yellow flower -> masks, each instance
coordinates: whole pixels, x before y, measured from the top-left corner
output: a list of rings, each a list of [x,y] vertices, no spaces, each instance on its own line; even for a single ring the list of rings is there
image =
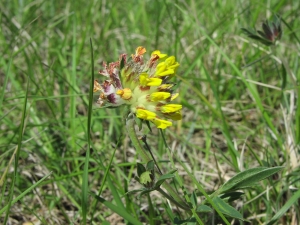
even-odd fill
[[[156,114],[153,112],[147,110],[141,109],[137,109],[136,111],[136,115],[137,117],[145,120],[149,120],[154,119],[156,118]]]
[[[140,73],[139,82],[140,80],[140,85],[145,86],[158,86],[162,83],[162,79],[158,78],[149,78],[149,75],[146,73],[142,73],[141,75]]]
[[[157,128],[164,129],[172,125],[172,123],[166,119],[181,120],[182,116],[181,113],[182,105],[178,104],[170,104],[179,94],[172,91],[173,84],[168,81],[174,76],[179,65],[174,56],[167,57],[167,54],[164,54],[157,50],[152,52],[150,59],[148,61],[144,62],[143,56],[147,50],[142,47],[138,47],[133,55],[131,55],[131,59],[127,60],[127,55],[123,53],[120,57],[120,61],[108,64],[104,63],[104,70],[98,72],[108,78],[101,84],[95,79],[94,86],[94,92],[100,91],[98,102],[101,106],[115,107],[122,105],[129,105],[131,112],[135,114],[140,119],[149,121],[156,125]]]
[[[153,121],[154,123],[157,127],[158,128],[164,129],[168,127],[168,126],[172,126],[172,122],[165,120],[158,119],[154,119]]]

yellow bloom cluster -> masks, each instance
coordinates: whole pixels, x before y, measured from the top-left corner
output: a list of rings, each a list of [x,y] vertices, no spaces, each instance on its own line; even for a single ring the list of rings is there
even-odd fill
[[[127,61],[127,54],[122,54],[118,62],[113,62],[108,65],[104,63],[104,70],[99,71],[99,73],[109,78],[101,84],[95,79],[94,86],[94,92],[100,91],[98,102],[101,106],[115,107],[125,104],[129,105],[131,112],[141,119],[150,121],[155,124],[157,128],[164,129],[172,125],[171,121],[165,119],[180,120],[182,119],[181,112],[182,105],[178,104],[170,104],[178,95],[178,93],[173,93],[172,88],[174,84],[168,82],[174,76],[179,65],[174,56],[169,57],[157,50],[152,53],[150,59],[144,63],[143,55],[147,50],[143,47],[138,47],[134,55],[131,56],[131,60]]]

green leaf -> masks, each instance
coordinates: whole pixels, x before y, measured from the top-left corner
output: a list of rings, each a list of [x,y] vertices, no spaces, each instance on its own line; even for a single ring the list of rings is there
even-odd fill
[[[150,132],[151,134],[152,132],[152,128],[151,130],[150,122],[147,120],[142,120],[145,121],[146,124]]]
[[[212,210],[209,206],[205,205],[199,205],[196,210],[196,212],[200,212],[205,213],[212,212]]]
[[[165,174],[173,174],[178,171],[176,170],[178,169],[174,169],[172,170]]]
[[[120,67],[119,71],[121,72],[125,65],[125,59],[123,56],[120,61]]]
[[[125,210],[122,208],[115,205],[110,202],[112,201],[107,201],[103,198],[94,194],[95,193],[91,193],[91,195],[92,195],[99,201],[114,212],[116,213],[129,222],[135,225],[142,225],[142,223],[131,215]]]
[[[298,201],[299,198],[300,200],[300,188],[285,204],[273,217],[266,225],[271,225],[277,222],[285,213],[294,203]]]
[[[240,220],[244,220],[241,214],[235,209],[220,198],[219,197],[215,197],[212,199],[216,207],[224,214],[233,218],[239,219]]]
[[[142,130],[143,120],[140,119],[136,117],[135,120],[138,127],[138,130],[141,131]]]
[[[197,196],[195,192],[196,191],[193,191],[190,197],[190,200],[193,206],[196,206],[197,204]]]
[[[148,193],[149,193],[153,191],[153,189],[146,189],[140,193],[138,197],[139,198],[143,197],[141,196]]]
[[[261,37],[257,35],[256,30],[251,29],[241,28],[242,31],[249,37],[256,40],[261,40]]]
[[[287,72],[285,67],[283,63],[282,64],[282,83],[281,88],[284,89],[286,88],[287,80]]]
[[[175,175],[173,174],[165,174],[160,177],[159,178],[156,183],[155,186],[155,188],[158,187],[167,179],[173,178]]]
[[[264,167],[259,167],[255,168],[252,168],[239,173],[235,176],[226,182],[217,192],[218,194],[234,190],[246,188],[254,185],[258,182],[276,173],[284,168],[285,167],[274,167],[270,168]]]
[[[229,201],[227,202],[231,202],[238,199],[243,195],[245,194],[243,192],[235,191],[236,192],[231,192],[220,195],[218,196],[224,200]]]
[[[143,164],[139,163],[137,163],[137,173],[139,178],[144,172],[146,172],[146,169]]]
[[[146,166],[146,170],[149,171],[155,170],[154,169],[154,161],[152,160],[148,162]]]
[[[143,190],[147,190],[144,188],[140,188],[142,189],[137,189],[126,192],[125,195],[136,194],[134,193],[145,191]]]
[[[145,171],[145,172],[141,174],[140,179],[140,183],[144,185],[145,185],[152,182],[151,176],[151,172],[149,171]]]
[[[258,41],[267,46],[269,46],[273,44],[274,43],[265,38],[265,34],[261,31],[252,30],[252,29],[241,28],[241,29],[248,37]],[[256,34],[258,33],[259,35]]]

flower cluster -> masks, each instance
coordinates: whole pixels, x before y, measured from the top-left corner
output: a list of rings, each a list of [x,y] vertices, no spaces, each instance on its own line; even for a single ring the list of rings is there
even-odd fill
[[[125,54],[120,55],[119,61],[108,64],[104,62],[103,65],[105,69],[98,72],[108,78],[101,85],[96,79],[94,82],[94,92],[100,91],[98,102],[101,106],[115,107],[126,104],[130,106],[130,111],[136,115],[140,119],[149,121],[155,124],[157,128],[165,129],[167,127],[172,125],[171,121],[165,119],[180,120],[182,119],[181,112],[182,105],[169,103],[178,97],[178,93],[173,93],[172,88],[175,85],[168,81],[174,76],[179,65],[174,56],[169,57],[157,50],[152,53],[150,59],[144,62],[143,55],[147,50],[143,47],[138,47],[134,55],[132,55],[130,60],[127,59],[127,55]]]

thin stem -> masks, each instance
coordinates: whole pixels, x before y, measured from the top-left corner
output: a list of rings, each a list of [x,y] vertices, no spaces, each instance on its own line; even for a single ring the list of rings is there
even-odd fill
[[[136,150],[141,157],[143,161],[148,162],[151,160],[147,153],[144,149],[137,136],[136,133],[134,125],[135,125],[134,121],[135,120],[131,118],[126,120],[126,127],[130,138]]]
[[[172,151],[170,147],[168,145],[165,138],[164,134],[162,130],[160,130],[161,135],[163,139],[165,146],[165,147],[169,149],[169,151]]]
[[[153,153],[152,153],[151,149],[146,140],[146,135],[144,135],[141,140],[144,142],[146,148],[150,154],[158,170],[160,174],[161,176],[162,174],[162,173],[155,158],[154,157]]]
[[[143,147],[141,143],[136,134],[134,125],[135,125],[134,119],[130,118],[126,120],[126,129],[127,127],[128,134],[132,142],[132,143],[136,149],[136,150],[142,159],[143,161],[148,162],[151,160],[146,151]],[[172,200],[169,201],[171,201],[179,207],[186,210],[190,211],[191,210],[189,206],[178,194],[167,181],[163,182],[162,187],[168,192],[167,196],[171,196]]]
[[[159,187],[155,190],[157,190],[159,192],[165,197],[173,203],[180,208],[190,211],[192,209],[187,205],[183,205],[179,203],[171,196]]]

